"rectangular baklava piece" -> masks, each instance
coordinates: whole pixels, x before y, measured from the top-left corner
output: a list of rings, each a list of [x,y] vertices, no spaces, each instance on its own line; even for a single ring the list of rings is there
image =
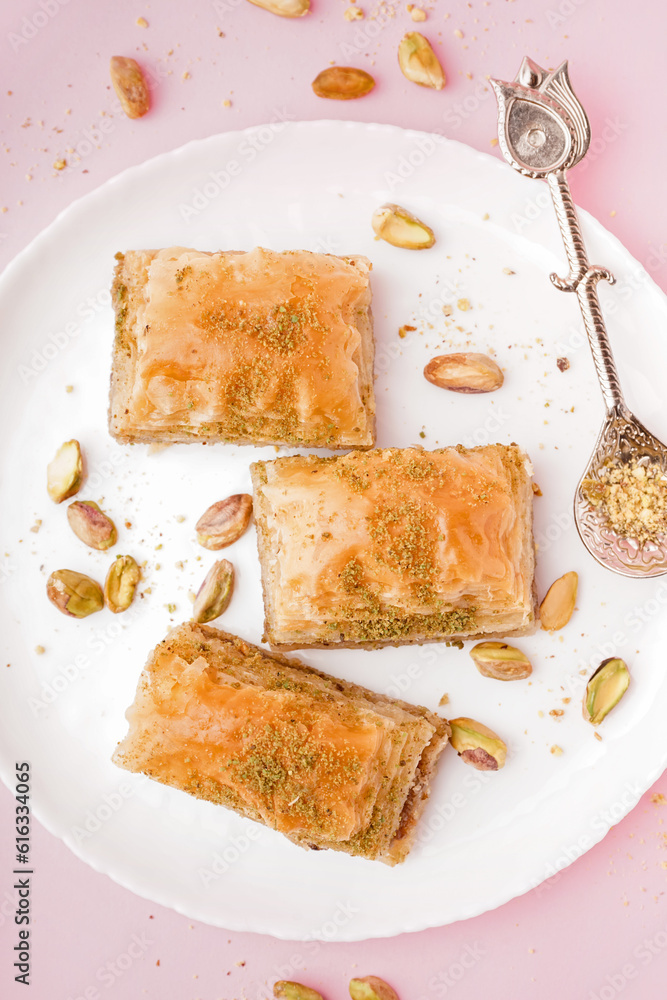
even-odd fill
[[[254,504],[265,605],[265,639],[275,648],[396,645],[478,637],[501,638],[533,632],[536,624],[531,468],[527,456],[518,446],[490,445],[469,449],[459,446],[429,452],[413,448],[375,450],[331,458],[297,456],[253,463]]]
[[[177,247],[160,250],[134,250],[118,255],[112,291],[116,320],[110,395],[109,424],[111,434],[120,442],[225,442],[366,449],[374,444],[373,343],[369,260],[363,257],[339,256],[298,250],[281,252],[258,248],[248,252],[203,252]]]
[[[280,832],[302,848],[328,848],[393,865],[403,861],[410,849],[429,791],[429,780],[450,733],[448,722],[425,709],[396,701],[305,666],[297,660],[270,653],[210,626],[188,623],[174,628],[152,653],[140,677],[135,700],[127,713],[130,730],[113,755],[114,764],[218,804]]]

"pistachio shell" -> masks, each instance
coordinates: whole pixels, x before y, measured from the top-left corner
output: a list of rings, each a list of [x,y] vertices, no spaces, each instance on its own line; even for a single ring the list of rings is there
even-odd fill
[[[50,601],[64,614],[71,617],[82,618],[99,611],[104,607],[104,600],[102,590],[98,583],[86,575],[73,571],[64,569],[55,571],[50,575],[47,581],[47,595]]]
[[[424,377],[436,386],[456,392],[472,394],[491,392],[503,386],[504,379],[503,372],[494,360],[484,354],[472,352],[463,352],[436,356],[424,367]]]
[[[60,503],[77,493],[81,486],[83,475],[83,460],[79,442],[73,439],[62,444],[47,468],[47,490],[50,498],[56,503]]]
[[[381,979],[374,976],[367,976],[365,977],[352,979],[349,984],[349,990],[352,1000],[399,1000],[398,996],[391,986]]]
[[[234,579],[234,567],[228,560],[220,560],[215,563],[205,578],[196,596],[193,608],[193,620],[198,623],[205,624],[219,617],[226,609],[230,602],[233,591]]]
[[[124,112],[131,119],[139,118],[146,114],[150,105],[148,89],[142,72],[137,62],[132,58],[120,56],[113,56],[110,61],[110,72],[111,80]]]
[[[569,621],[575,608],[578,585],[578,574],[572,571],[565,574],[554,582],[549,589],[540,606],[540,613],[541,627],[546,630],[551,631],[561,630]]]
[[[196,525],[198,543],[211,550],[218,550],[235,542],[244,532],[248,526],[252,512],[252,497],[247,494],[235,494],[210,506],[201,517]]]
[[[100,550],[105,550],[113,546],[117,540],[117,531],[113,521],[105,514],[95,502],[89,501],[75,501],[67,508],[67,516],[70,526],[79,539],[92,548]]]
[[[595,725],[599,725],[607,715],[619,702],[627,690],[630,682],[630,676],[627,666],[621,658],[610,658],[603,661],[589,679],[583,701],[583,714],[585,719]]]
[[[470,654],[480,673],[485,676],[504,681],[523,679],[531,675],[532,671],[532,666],[525,654],[515,647],[499,642],[487,641],[478,644],[470,650]]]
[[[250,2],[274,14],[284,17],[290,18],[299,17],[307,14],[310,8],[310,0],[250,0]]]
[[[319,73],[312,84],[312,89],[318,97],[340,100],[348,100],[360,98],[369,93],[375,85],[374,77],[359,68],[332,66]]]
[[[126,611],[132,604],[141,575],[139,567],[134,559],[130,556],[118,555],[108,571],[104,586],[104,596],[106,605],[114,614]]]
[[[274,984],[273,991],[275,998],[284,998],[284,1000],[323,1000],[322,996],[317,992],[299,983],[291,981],[278,981]]]
[[[398,59],[401,70],[407,79],[419,85],[439,90],[445,86],[445,75],[441,65],[433,49],[427,39],[421,33],[413,31],[406,34],[398,45]]]
[[[432,229],[403,207],[392,203],[388,203],[375,210],[372,217],[372,225],[376,236],[396,247],[415,250],[427,249],[433,246],[435,242],[435,236]]]
[[[503,767],[505,763],[507,748],[505,744],[497,734],[487,727],[471,718],[461,717],[450,721],[451,731],[450,743],[464,761],[479,770],[497,770]]]

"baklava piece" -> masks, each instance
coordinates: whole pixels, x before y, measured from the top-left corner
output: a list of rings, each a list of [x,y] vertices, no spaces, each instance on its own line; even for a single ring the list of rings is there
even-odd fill
[[[128,710],[129,731],[112,756],[117,765],[218,804],[280,832],[302,848],[337,850],[393,865],[406,859],[428,795],[430,778],[450,733],[448,722],[427,710],[397,701],[310,668],[295,660],[266,652],[234,636],[211,627],[189,623],[177,627],[156,647],[141,675],[134,703]]]
[[[176,247],[172,249],[135,251],[118,254],[112,293],[117,318],[112,368],[109,419],[110,433],[120,442],[225,442],[342,448],[368,448],[374,444],[373,343],[369,260],[363,257],[345,257],[302,251],[277,252],[260,248],[247,252],[208,253]]]
[[[376,646],[485,637],[500,638],[528,634],[536,628],[531,469],[527,456],[516,446],[491,445],[469,449],[454,446],[430,452],[411,448],[375,450],[332,458],[297,456],[253,463],[254,504],[265,605],[265,640],[276,648]]]

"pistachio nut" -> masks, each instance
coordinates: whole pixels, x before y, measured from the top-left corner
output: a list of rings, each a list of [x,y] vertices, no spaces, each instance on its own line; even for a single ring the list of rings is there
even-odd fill
[[[148,88],[140,67],[133,58],[118,56],[113,56],[110,61],[110,75],[112,84],[121,104],[122,109],[127,116],[132,119],[140,118],[148,112],[150,104]]]
[[[426,249],[432,247],[436,241],[432,229],[403,207],[392,203],[388,203],[375,210],[372,217],[372,225],[377,237],[396,247],[413,250]]]
[[[406,34],[399,43],[398,52],[398,59],[400,68],[404,76],[410,81],[420,85],[438,90],[443,89],[446,81],[443,69],[433,49],[427,39],[420,32],[413,31]]]
[[[348,100],[360,98],[369,93],[375,87],[375,80],[371,75],[363,70],[353,67],[346,67],[332,66],[320,72],[312,82],[312,88],[317,97],[340,100]]]
[[[211,550],[218,550],[235,542],[244,532],[248,526],[252,512],[252,497],[247,494],[235,494],[210,506],[200,518],[195,527],[199,544]]]
[[[284,1000],[323,1000],[321,994],[297,982],[289,981],[278,981],[274,984],[273,991],[275,998],[284,998]]]
[[[503,373],[495,361],[486,355],[474,352],[463,352],[436,356],[424,367],[424,377],[434,385],[451,391],[474,394],[491,392],[502,387],[504,380]]]
[[[552,584],[540,606],[540,612],[541,628],[550,631],[560,630],[569,622],[575,607],[577,595],[578,581],[578,573],[571,571],[559,578]]]
[[[99,611],[104,607],[104,599],[102,589],[97,582],[85,575],[74,571],[64,569],[55,571],[50,575],[47,581],[47,595],[49,599],[62,613],[71,617],[82,618]]]
[[[58,450],[47,468],[47,490],[50,498],[56,503],[60,503],[78,492],[82,483],[83,473],[83,460],[79,442],[74,439],[64,443]]]
[[[475,720],[465,717],[461,717],[450,721],[451,731],[450,743],[464,761],[479,770],[498,770],[504,766],[506,757],[507,749],[506,745],[495,732]]]
[[[226,610],[232,597],[234,581],[234,567],[229,561],[225,560],[216,561],[206,576],[195,598],[193,609],[193,620],[200,624],[205,624],[217,618]]]
[[[141,577],[139,566],[131,556],[123,555],[118,555],[108,571],[104,586],[104,597],[106,605],[114,614],[126,611],[133,602],[137,585]]]
[[[274,14],[284,17],[293,18],[305,15],[310,10],[310,0],[250,0],[250,2]]]
[[[501,642],[493,641],[486,641],[478,644],[470,650],[470,654],[481,675],[504,681],[528,678],[532,672],[532,666],[528,658],[517,648]]]
[[[621,658],[608,658],[603,661],[588,681],[583,701],[583,714],[585,719],[595,725],[599,725],[607,715],[619,702],[627,690],[630,682],[630,675],[627,666]]]
[[[374,976],[367,976],[365,977],[352,979],[349,984],[349,990],[352,1000],[399,1000],[397,993],[383,980]]]
[[[70,526],[79,539],[92,548],[99,550],[106,550],[115,544],[117,540],[117,531],[113,521],[105,514],[95,502],[89,501],[75,501],[67,508],[67,516]]]

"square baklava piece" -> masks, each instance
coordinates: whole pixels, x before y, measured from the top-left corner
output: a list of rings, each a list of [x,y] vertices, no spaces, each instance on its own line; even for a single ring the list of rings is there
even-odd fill
[[[369,261],[363,257],[344,257],[298,250],[281,252],[257,248],[249,252],[206,253],[177,247],[159,250],[137,250],[118,255],[112,292],[116,316],[116,333],[113,352],[109,418],[110,433],[120,442],[225,442],[366,449],[374,444],[373,342]]]
[[[450,733],[448,722],[425,709],[390,699],[349,682],[336,679],[288,658],[268,652],[212,627],[188,623],[175,628],[152,653],[140,677],[135,700],[127,713],[129,732],[114,752],[113,761],[121,768],[140,773],[202,799],[220,804],[281,833],[303,848],[328,848],[393,865],[404,860],[413,842],[429,790],[429,780]]]
[[[469,449],[459,446],[429,452],[412,448],[375,450],[332,458],[299,455],[251,465],[265,610],[265,640],[276,648],[364,646],[371,647],[479,637],[500,638],[531,633],[536,625],[531,467],[527,456],[518,446],[490,445]]]

